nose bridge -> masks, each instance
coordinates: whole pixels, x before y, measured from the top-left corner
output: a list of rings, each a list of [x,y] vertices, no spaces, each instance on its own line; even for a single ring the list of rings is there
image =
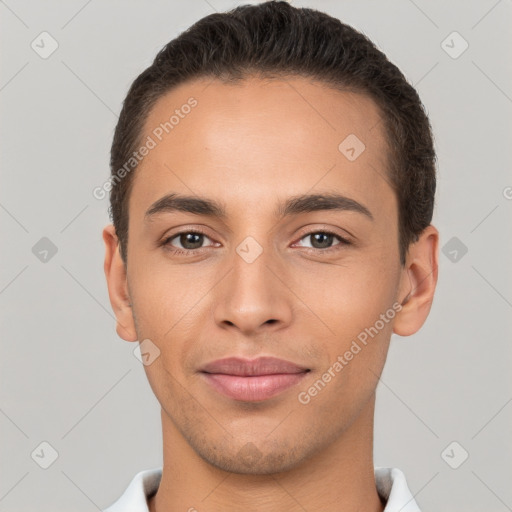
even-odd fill
[[[259,243],[254,237],[248,236],[234,250],[231,261],[232,267],[218,291],[215,309],[216,322],[237,326],[240,330],[247,331],[256,330],[264,325],[285,323],[290,320],[291,310],[290,299],[280,279],[276,276],[277,260],[274,256],[272,246],[265,243]]]

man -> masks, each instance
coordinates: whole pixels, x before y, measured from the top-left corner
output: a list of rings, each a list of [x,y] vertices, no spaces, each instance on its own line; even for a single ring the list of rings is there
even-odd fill
[[[285,2],[267,2],[205,17],[161,50],[151,66],[134,81],[123,107],[112,145],[111,208],[113,223],[104,229],[106,278],[120,338],[140,342],[146,374],[161,407],[164,465],[137,473],[122,497],[107,511],[323,511],[419,511],[400,469],[373,467],[373,424],[376,387],[385,362],[392,332],[407,337],[420,329],[429,314],[437,280],[438,232],[431,224],[435,187],[435,156],[430,125],[417,93],[398,70],[364,35],[321,12],[294,8]]]

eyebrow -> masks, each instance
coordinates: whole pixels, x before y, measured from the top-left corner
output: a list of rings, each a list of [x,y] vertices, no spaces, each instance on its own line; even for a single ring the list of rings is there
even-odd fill
[[[374,221],[373,215],[367,207],[351,198],[335,193],[326,193],[324,194],[304,194],[290,197],[278,205],[273,214],[278,218],[283,218],[288,216],[325,210],[350,211],[362,214]],[[217,218],[225,221],[227,217],[226,209],[223,204],[215,200],[199,196],[188,196],[175,193],[171,193],[164,196],[152,204],[145,213],[145,220],[150,221],[158,214],[178,211]]]

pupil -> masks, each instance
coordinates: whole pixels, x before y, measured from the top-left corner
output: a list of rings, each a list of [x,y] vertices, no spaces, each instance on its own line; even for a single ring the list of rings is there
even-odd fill
[[[329,234],[323,233],[317,233],[313,235],[313,239],[314,241],[313,246],[317,248],[323,248],[328,247],[330,242],[332,242],[332,237],[334,236]],[[320,243],[320,247],[315,246],[316,241]]]
[[[193,249],[200,248],[202,244],[202,239],[203,235],[196,233],[188,233],[180,236],[180,242],[184,248]]]

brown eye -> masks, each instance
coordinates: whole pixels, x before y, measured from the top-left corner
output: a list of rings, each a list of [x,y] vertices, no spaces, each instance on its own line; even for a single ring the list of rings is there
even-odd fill
[[[304,245],[303,247],[319,250],[325,252],[325,250],[334,249],[338,246],[350,245],[350,241],[334,233],[326,231],[316,231],[308,234],[301,238],[301,240],[310,239],[311,246]],[[340,242],[332,244],[336,238]]]
[[[195,251],[209,246],[203,246],[205,239],[211,240],[204,233],[197,231],[182,231],[184,232],[177,233],[165,239],[162,243],[163,246],[171,251],[181,254]]]
[[[320,232],[309,235],[311,238],[313,248],[321,248],[319,249],[330,247],[334,239],[334,235],[321,232]]]
[[[202,246],[204,240],[204,236],[205,235],[193,232],[188,233],[183,233],[177,236],[182,248],[191,250],[196,249]]]

